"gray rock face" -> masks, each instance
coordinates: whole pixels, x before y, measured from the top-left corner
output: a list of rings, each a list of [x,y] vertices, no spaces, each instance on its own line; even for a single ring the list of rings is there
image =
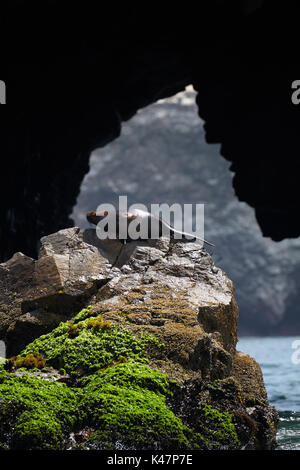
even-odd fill
[[[108,261],[101,256],[97,247],[83,242],[83,233],[77,227],[57,232],[41,239],[41,246],[38,259],[35,260],[17,252],[12,258],[5,263],[0,264],[0,335],[7,340],[7,351],[9,355],[13,354],[35,337],[51,329],[61,321],[69,317],[84,305],[90,297],[99,287],[107,282],[114,274]]]
[[[186,376],[188,372],[193,375],[200,370],[206,377],[226,376],[232,364],[232,354],[235,349],[238,311],[233,292],[233,285],[222,270],[215,267],[209,254],[195,243],[174,243],[162,238],[153,246],[136,242],[128,244],[123,248],[123,258],[126,264],[119,265],[121,273],[97,292],[97,308],[105,313],[106,318],[112,321],[123,322],[131,328],[134,333],[142,331],[154,334],[164,343],[168,345],[166,358],[159,357],[157,367],[161,368],[178,379],[178,369]],[[211,360],[201,355],[206,343],[210,343],[210,353],[215,357]],[[123,314],[123,320],[119,314],[120,310]]]
[[[88,210],[93,210],[102,202],[118,204],[118,195],[128,195],[128,205],[141,202],[150,208],[151,203],[205,203],[205,237],[215,244],[215,248],[209,250],[216,264],[224,269],[234,283],[240,311],[239,334],[273,334],[287,333],[296,334],[300,332],[300,309],[299,294],[300,272],[300,240],[287,240],[277,243],[263,237],[256,221],[253,209],[246,204],[238,201],[232,187],[232,175],[229,170],[229,165],[220,155],[219,146],[206,144],[202,127],[198,117],[194,90],[174,97],[157,103],[142,110],[128,122],[123,125],[122,136],[107,147],[94,152],[91,158],[90,171],[83,182],[77,204],[73,211],[74,223],[83,228],[88,226],[84,216]]]
[[[181,310],[187,311],[192,325],[191,334],[186,347],[195,349],[200,337],[215,332],[214,341],[219,342],[228,363],[231,359],[227,352],[232,352],[235,347],[238,313],[233,294],[233,286],[223,271],[215,267],[209,254],[195,243],[174,243],[167,239],[145,242],[134,242],[123,245],[117,241],[102,241],[97,238],[95,230],[81,230],[76,228],[62,230],[41,239],[41,246],[38,259],[34,260],[19,253],[15,254],[12,259],[0,265],[1,291],[1,336],[6,339],[9,354],[14,353],[35,337],[49,330],[58,322],[70,317],[96,295],[97,301],[104,300],[106,310],[115,310],[116,300],[125,309],[126,295],[133,289],[139,299],[138,304],[147,304],[146,312],[141,308],[136,318],[136,312],[131,312],[127,320],[133,320],[144,327],[149,321],[148,330],[166,330],[170,335],[175,324],[179,330],[182,324]],[[151,307],[153,302],[159,305],[163,298],[164,314],[159,316],[159,321],[153,321]],[[182,330],[182,344],[186,339],[186,331]]]

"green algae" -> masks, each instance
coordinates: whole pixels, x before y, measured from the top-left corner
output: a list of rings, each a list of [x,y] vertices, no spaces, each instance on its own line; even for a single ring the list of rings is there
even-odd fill
[[[90,376],[82,381],[82,387],[72,387],[56,382],[50,382],[27,375],[18,376],[2,370],[0,374],[0,422],[10,422],[10,429],[14,430],[10,436],[6,435],[7,425],[0,429],[0,441],[7,444],[14,449],[63,449],[71,432],[88,426],[92,430],[86,447],[103,448],[114,448],[117,441],[127,448],[152,448],[157,441],[166,448],[191,448],[189,438],[193,434],[168,407],[165,398],[172,393],[166,375],[152,369],[148,365],[139,363],[126,363]],[[82,443],[81,448],[85,447]]]
[[[190,448],[189,436],[191,432],[171,410],[166,403],[166,396],[172,395],[171,386],[166,375],[152,369],[147,365],[139,363],[123,363],[115,367],[84,379],[84,395],[80,404],[81,413],[86,413],[87,422],[96,430],[90,434],[87,446],[92,445],[96,448],[114,448],[117,442],[125,448],[154,448],[156,441],[164,448]]]
[[[40,354],[44,356],[46,360],[46,364],[54,367],[58,369],[63,369],[69,373],[77,374],[91,373],[108,366],[119,360],[120,356],[136,362],[147,362],[145,355],[146,350],[149,345],[159,348],[163,347],[154,336],[147,334],[141,335],[135,338],[129,330],[103,322],[101,316],[86,319],[76,323],[75,320],[82,317],[88,313],[86,308],[84,313],[75,317],[73,323],[67,322],[62,323],[55,329],[51,332],[38,338],[27,346],[18,356],[18,360],[23,363],[21,360],[30,354]]]
[[[76,414],[77,397],[73,390],[64,384],[48,381],[32,377],[27,374],[21,376],[17,376],[1,369],[0,372],[0,440],[3,444],[6,440],[11,448],[20,449],[63,449],[63,438],[67,430],[74,425],[77,419]]]
[[[89,317],[94,316],[93,309],[91,305],[90,305],[80,310],[74,318],[74,322],[76,322],[84,320]]]
[[[216,408],[213,408],[210,404],[204,403],[201,410],[203,416],[201,429],[203,441],[208,449],[219,448],[221,447],[226,448],[237,449],[240,447],[240,443],[236,431],[235,427],[232,421],[232,414],[227,412],[223,412]]]
[[[86,308],[77,314],[72,321],[62,323],[50,333],[41,336],[27,346],[18,357],[24,367],[17,374],[0,366],[0,449],[42,449],[59,450],[68,448],[77,449],[155,449],[187,449],[236,448],[238,443],[234,426],[229,413],[223,413],[209,405],[202,405],[202,425],[197,430],[187,427],[168,405],[174,389],[179,386],[166,375],[150,367],[147,360],[147,347],[163,348],[155,337],[148,335],[134,336],[130,331],[103,321],[101,316],[93,316],[91,308]],[[35,377],[32,371],[27,372],[21,359],[38,353],[44,357],[47,365],[76,376],[77,380],[67,384]],[[86,438],[77,440],[69,437],[86,429]]]

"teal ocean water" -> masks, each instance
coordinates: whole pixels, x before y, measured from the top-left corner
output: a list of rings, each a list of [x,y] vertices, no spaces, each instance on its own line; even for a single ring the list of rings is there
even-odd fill
[[[249,354],[260,364],[262,370],[270,404],[276,408],[280,416],[280,422],[277,437],[277,441],[279,445],[278,449],[289,450],[300,450],[300,337],[241,337],[237,345],[237,349]]]

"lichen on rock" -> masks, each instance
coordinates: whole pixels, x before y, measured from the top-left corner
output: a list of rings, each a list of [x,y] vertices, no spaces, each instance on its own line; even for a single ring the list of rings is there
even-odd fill
[[[193,243],[173,242],[162,238],[155,243],[137,242],[121,248],[116,265],[112,267],[99,243],[92,244],[93,238],[89,230],[88,244],[86,235],[78,229],[68,229],[44,238],[38,262],[41,267],[45,258],[62,256],[56,264],[58,284],[54,288],[49,279],[36,277],[34,286],[24,283],[16,288],[16,296],[9,296],[8,289],[16,269],[22,272],[23,258],[0,266],[6,277],[6,294],[14,313],[10,318],[8,308],[0,320],[2,336],[8,343],[19,338],[23,326],[31,324],[19,319],[39,309],[40,328],[27,336],[27,345],[23,338],[14,345],[16,352],[0,369],[0,441],[2,448],[18,449],[272,449],[275,445],[277,414],[268,403],[260,368],[252,358],[236,351],[238,310],[234,297],[233,285],[224,272],[215,267],[210,257],[204,249]],[[26,263],[26,279],[32,279],[34,262]],[[56,318],[56,326],[50,329],[47,320],[49,313]],[[62,305],[68,305],[66,311],[62,314]],[[80,266],[86,274],[83,280]],[[75,308],[85,302],[84,308]]]

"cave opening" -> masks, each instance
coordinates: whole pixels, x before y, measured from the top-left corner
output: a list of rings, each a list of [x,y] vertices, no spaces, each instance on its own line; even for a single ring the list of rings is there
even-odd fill
[[[220,156],[220,145],[206,144],[203,122],[199,117],[196,102],[196,93],[192,86],[187,86],[185,90],[139,110],[136,115],[123,124],[121,136],[107,145],[92,152],[90,159],[90,169],[83,179],[78,197],[71,216],[76,227],[89,228],[85,214],[105,202],[117,206],[119,195],[127,195],[129,205],[142,202],[150,209],[150,204],[164,202],[168,204],[203,203],[205,207],[205,238],[216,244],[214,248],[206,247],[216,264],[223,269],[234,282],[238,304],[240,308],[239,335],[255,335],[286,334],[300,330],[298,303],[297,280],[300,276],[299,239],[288,239],[278,242],[263,237],[252,208],[247,203],[239,202],[232,187],[232,176],[229,163]]]

